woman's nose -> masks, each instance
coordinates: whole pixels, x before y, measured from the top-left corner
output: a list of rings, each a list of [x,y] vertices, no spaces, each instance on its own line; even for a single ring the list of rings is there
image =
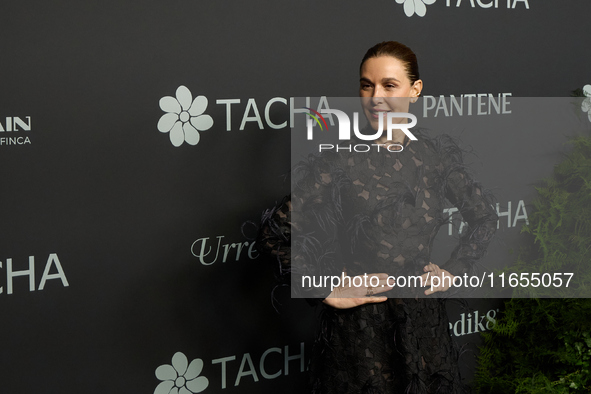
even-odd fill
[[[377,88],[375,88],[372,93],[371,100],[374,105],[379,104],[381,103],[383,99],[383,95],[381,89]]]

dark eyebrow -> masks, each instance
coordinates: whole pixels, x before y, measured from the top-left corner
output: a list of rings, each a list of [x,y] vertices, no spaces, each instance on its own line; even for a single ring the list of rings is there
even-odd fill
[[[391,81],[400,82],[400,81],[395,78],[391,77],[393,78],[386,78],[382,79],[381,83],[382,82],[383,83]]]
[[[400,83],[400,81],[393,77],[389,78],[383,78],[381,81],[381,83],[385,83],[393,81]],[[366,82],[372,84],[372,83],[369,79],[362,77],[360,79],[360,83],[362,82]]]

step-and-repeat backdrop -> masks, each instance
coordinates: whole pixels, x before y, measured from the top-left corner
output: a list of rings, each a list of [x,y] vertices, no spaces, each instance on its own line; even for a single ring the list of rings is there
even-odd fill
[[[303,392],[319,312],[300,299],[291,299],[289,288],[275,286],[272,263],[257,253],[253,240],[261,213],[289,193],[291,109],[317,105],[319,98],[357,96],[359,63],[366,49],[383,40],[397,40],[410,46],[419,56],[426,119],[441,118],[442,130],[457,135],[477,152],[470,160],[474,175],[495,193],[500,217],[498,235],[488,262],[493,266],[510,261],[535,195],[535,183],[547,176],[568,149],[562,142],[590,127],[589,117],[573,104],[571,121],[549,128],[521,124],[507,131],[453,123],[453,119],[476,118],[485,126],[487,117],[510,128],[519,97],[563,97],[591,82],[591,38],[587,27],[591,4],[572,0],[388,0],[219,2],[172,0],[81,2],[77,0],[8,2],[1,6],[0,41],[0,302],[0,393],[248,393]],[[466,377],[470,377],[480,331],[490,330],[501,309],[500,300],[472,300],[448,303],[451,334],[470,351],[461,356]],[[449,210],[454,225],[443,226],[439,237],[457,237],[462,225]]]

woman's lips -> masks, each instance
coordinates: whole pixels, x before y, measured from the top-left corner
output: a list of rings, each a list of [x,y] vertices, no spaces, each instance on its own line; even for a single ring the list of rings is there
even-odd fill
[[[370,111],[369,111],[373,119],[379,119],[380,116],[385,117],[386,115],[389,111],[384,109],[370,109]]]

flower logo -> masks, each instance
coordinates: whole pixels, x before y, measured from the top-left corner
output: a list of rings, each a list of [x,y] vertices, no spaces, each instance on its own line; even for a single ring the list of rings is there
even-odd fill
[[[431,5],[437,0],[395,0],[399,4],[404,4],[404,9],[406,16],[410,17],[416,13],[417,15],[421,17],[425,16],[426,12],[426,5]]]
[[[208,387],[209,383],[208,379],[203,376],[198,377],[202,370],[204,362],[200,359],[194,359],[188,366],[188,358],[181,352],[176,352],[172,358],[172,365],[165,364],[158,367],[155,372],[156,377],[162,381],[155,389],[154,394],[183,394],[200,393]]]
[[[169,133],[171,142],[175,147],[179,147],[184,141],[191,145],[196,145],[200,139],[199,131],[204,131],[209,129],[213,126],[213,121],[212,117],[203,113],[207,107],[208,101],[205,96],[198,96],[193,100],[192,95],[188,88],[180,85],[176,91],[176,98],[170,96],[166,96],[160,99],[159,104],[161,109],[166,113],[159,119],[157,127],[160,132]]]
[[[581,107],[582,111],[587,113],[588,115],[589,120],[591,123],[591,85],[588,84],[583,87],[583,93],[586,98],[583,101]]]

